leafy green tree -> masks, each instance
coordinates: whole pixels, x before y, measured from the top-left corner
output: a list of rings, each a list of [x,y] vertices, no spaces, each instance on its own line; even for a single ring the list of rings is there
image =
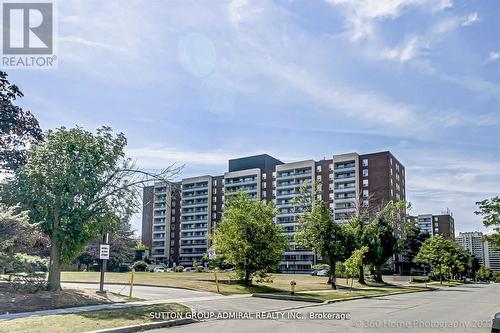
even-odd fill
[[[363,229],[363,243],[369,249],[365,256],[366,263],[372,265],[375,272],[375,281],[379,282],[383,282],[382,277],[381,268],[395,252],[397,244],[397,238],[395,234],[395,225],[399,223],[401,211],[405,208],[406,204],[403,200],[399,202],[389,202],[378,212],[374,216],[368,225]]]
[[[368,247],[364,246],[360,248],[355,250],[354,250],[349,258],[345,260],[343,264],[346,275],[346,277],[351,278],[350,291],[352,291],[353,281],[356,276],[358,276],[360,272],[359,267],[363,267],[363,258],[365,254],[369,251]]]
[[[71,129],[61,128],[54,131],[48,131],[45,135],[43,143],[32,145],[28,151],[27,164],[15,171],[15,177],[2,186],[2,201],[12,204],[20,204],[22,208],[29,210],[29,217],[31,222],[40,224],[42,230],[50,239],[50,259],[48,285],[50,290],[60,290],[60,266],[62,262],[71,262],[88,244],[92,240],[102,233],[116,230],[122,220],[126,219],[140,207],[140,203],[142,186],[152,180],[166,180],[179,169],[170,167],[157,174],[146,172],[135,167],[132,161],[125,156],[124,151],[126,140],[123,134],[114,135],[110,127],[104,127],[97,130],[95,134],[78,127]]]
[[[134,236],[134,232],[131,228],[129,221],[124,221],[118,225],[118,229],[111,232],[109,236],[110,250],[110,257],[107,263],[107,269],[110,271],[118,271],[122,264],[130,263],[134,260],[135,252],[136,240]],[[80,266],[82,264],[86,265],[88,270],[90,265],[97,261],[99,258],[99,248],[102,238],[98,237],[92,241],[86,248],[74,261]]]
[[[12,171],[26,163],[26,147],[31,144],[38,143],[43,139],[42,132],[36,119],[30,112],[22,109],[22,108],[13,104],[15,100],[23,95],[17,86],[10,83],[7,78],[8,74],[0,70],[0,169]]]
[[[476,275],[477,279],[481,281],[489,281],[492,279],[493,275],[493,271],[489,268],[483,265],[481,265]]]
[[[16,255],[38,254],[44,250],[47,242],[37,225],[28,224],[28,215],[26,211],[19,211],[19,209],[6,207],[0,204],[0,273],[7,271],[9,267],[17,266],[15,263],[17,259]]]
[[[329,262],[329,278],[328,283],[331,283],[333,289],[337,289],[336,284],[336,265],[337,261],[343,261],[347,256],[347,247],[345,234],[342,227],[334,221],[332,214],[326,203],[319,201],[314,201],[312,211],[306,212],[299,217],[299,228],[295,235],[296,242],[305,248],[313,249],[315,253],[327,258]]]
[[[401,253],[408,264],[410,271],[415,265],[413,259],[415,258],[419,251],[423,243],[430,236],[426,233],[421,233],[420,228],[416,225],[411,223],[406,226],[405,234],[401,242]]]
[[[479,206],[479,210],[474,213],[483,216],[483,223],[485,227],[493,226],[495,233],[491,235],[487,235],[486,239],[493,244],[496,250],[500,251],[500,197],[497,196],[490,199],[486,199],[475,203]]]
[[[277,268],[282,258],[283,251],[287,248],[287,239],[283,234],[283,229],[272,221],[277,212],[275,206],[271,203],[249,199],[246,194],[240,193],[228,199],[223,218],[211,236],[213,246],[219,254],[223,255],[228,263],[233,265],[245,284],[250,285],[254,276],[262,277]]]
[[[364,238],[365,229],[368,223],[368,212],[365,210],[358,210],[357,214],[350,218],[347,223],[342,226],[344,230],[344,234],[346,238],[346,243],[348,246],[347,250],[350,253],[365,246]],[[362,284],[366,284],[364,277],[364,267],[362,263],[358,268],[358,283]]]
[[[414,260],[414,262],[428,265],[438,273],[441,285],[445,275],[451,274],[455,271],[461,271],[465,270],[467,264],[462,261],[470,259],[464,255],[460,255],[464,252],[457,244],[450,240],[444,239],[441,235],[437,235],[426,240],[423,244]]]

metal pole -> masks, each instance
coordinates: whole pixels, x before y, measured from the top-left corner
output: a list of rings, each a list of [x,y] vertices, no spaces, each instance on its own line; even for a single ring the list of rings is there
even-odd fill
[[[104,276],[106,269],[107,264],[107,260],[106,259],[102,259],[101,261],[100,278],[100,284],[99,291],[100,293],[104,293]],[[108,244],[109,240],[109,235],[108,233],[104,233],[103,235],[102,244]]]

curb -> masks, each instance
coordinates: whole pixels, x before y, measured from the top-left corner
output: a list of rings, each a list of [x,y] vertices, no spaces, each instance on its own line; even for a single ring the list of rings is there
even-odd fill
[[[353,300],[374,298],[388,296],[421,292],[436,291],[440,289],[433,288],[428,290],[416,290],[401,292],[387,293],[375,295],[371,295],[355,296],[352,297],[327,300],[324,301],[320,299],[308,297],[300,298],[287,295],[265,294],[252,294],[252,297],[264,298],[282,300],[299,301],[315,303],[320,304],[318,305],[325,304],[329,304]]]
[[[172,320],[142,324],[133,325],[121,327],[113,328],[98,330],[87,332],[88,333],[125,333],[142,331],[160,328],[175,326],[185,325],[197,322],[196,320],[190,319],[175,319],[177,320]]]

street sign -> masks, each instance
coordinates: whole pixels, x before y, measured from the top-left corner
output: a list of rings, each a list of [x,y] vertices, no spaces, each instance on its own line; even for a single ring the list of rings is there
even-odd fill
[[[216,253],[214,248],[209,248],[207,251],[209,259],[211,260],[215,260],[216,258]]]
[[[110,245],[108,244],[101,244],[100,246],[100,250],[99,259],[109,259],[110,249]]]

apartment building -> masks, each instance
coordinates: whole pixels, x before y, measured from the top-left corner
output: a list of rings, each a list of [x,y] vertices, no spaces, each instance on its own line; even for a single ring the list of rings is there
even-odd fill
[[[485,266],[493,270],[494,271],[500,271],[500,251],[495,250],[494,245],[487,241],[484,242],[485,260]]]
[[[483,240],[483,232],[460,232],[458,236],[455,238],[455,242],[468,251],[472,255],[477,258],[481,265],[485,265],[485,246]]]
[[[421,233],[426,233],[431,236],[440,235],[447,239],[451,240],[455,240],[455,234],[454,221],[453,214],[449,211],[448,211],[440,215],[426,214],[420,214],[416,216],[407,216],[407,219],[412,221],[420,227]]]
[[[279,271],[288,272],[308,272],[317,259],[310,250],[301,248],[295,242],[293,236],[297,228],[301,210],[296,205],[294,200],[299,194],[299,188],[305,184],[310,191],[315,181],[321,184],[316,199],[325,201],[332,211],[334,220],[342,224],[354,213],[359,205],[378,207],[390,201],[405,200],[405,168],[389,151],[360,155],[356,153],[333,155],[330,159],[308,160],[286,163],[266,154],[246,157],[229,160],[228,172],[218,176],[204,176],[187,178],[177,183],[165,184],[157,184],[144,188],[144,197],[142,235],[144,243],[151,248],[156,260],[190,266],[194,261],[201,262],[210,244],[207,237],[222,217],[225,200],[239,192],[245,192],[251,199],[271,201],[275,203],[278,211],[275,222],[281,225],[290,242],[290,247],[284,254]]]
[[[482,232],[462,232],[456,237],[455,242],[461,246],[478,259],[481,264],[495,271],[500,271],[500,251],[496,251],[491,243],[484,239]]]

